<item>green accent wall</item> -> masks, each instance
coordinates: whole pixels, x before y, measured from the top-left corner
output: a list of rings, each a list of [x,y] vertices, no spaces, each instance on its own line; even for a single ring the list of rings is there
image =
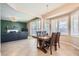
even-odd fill
[[[16,29],[20,31],[22,30],[22,28],[26,29],[27,28],[27,24],[24,22],[15,22],[3,20],[1,20],[1,33],[6,32],[7,32],[8,29]]]

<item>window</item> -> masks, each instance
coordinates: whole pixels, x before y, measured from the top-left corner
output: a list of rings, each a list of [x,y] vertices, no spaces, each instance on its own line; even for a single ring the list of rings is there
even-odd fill
[[[68,35],[68,16],[65,16],[58,19],[58,31],[61,32],[61,35]]]
[[[79,36],[79,10],[71,14],[71,35],[78,36]]]
[[[30,23],[30,35],[36,35],[36,31],[39,31],[40,29],[40,19],[37,19],[33,21]]]
[[[57,19],[52,19],[51,22],[51,34],[53,32],[57,32]]]
[[[44,25],[43,23],[44,29],[43,30],[50,34],[51,31],[51,33],[54,32],[61,32],[61,35],[69,35],[70,34],[74,36],[78,36],[79,38],[79,10],[75,12],[74,12],[70,15],[71,17],[69,20],[69,15],[62,16],[58,18],[56,18],[49,20],[44,20]],[[41,27],[39,26],[41,25],[40,22],[41,24],[40,19],[37,19],[33,21],[29,24],[31,24],[30,27],[30,34],[32,35],[36,35],[36,31],[40,31]],[[71,20],[70,22],[68,21]],[[50,27],[50,25],[51,25],[51,26]],[[69,27],[70,27],[70,28],[69,29]],[[69,31],[70,31],[70,32],[69,33]]]
[[[44,32],[45,30],[48,34],[50,32],[49,27],[50,25],[49,20],[45,20],[44,23]]]

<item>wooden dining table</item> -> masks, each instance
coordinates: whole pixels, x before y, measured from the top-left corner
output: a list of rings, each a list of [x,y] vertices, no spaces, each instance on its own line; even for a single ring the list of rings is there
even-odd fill
[[[60,38],[60,32],[57,32],[57,33],[52,33],[52,35],[45,35],[45,36],[32,36],[32,37],[37,39],[37,48],[44,52],[44,53],[47,53],[47,48],[50,48],[50,54],[52,54],[52,45],[53,46],[55,51],[57,51],[57,45],[60,48],[59,38]],[[38,46],[38,44],[40,45]],[[40,43],[40,44],[39,43]]]
[[[45,53],[47,53],[47,51],[45,47],[44,48],[44,43],[50,39],[51,35],[48,35],[44,36],[32,36],[32,37],[37,39],[37,48],[44,52]],[[40,46],[39,41],[41,41],[41,45]],[[38,45],[39,43],[39,47]]]

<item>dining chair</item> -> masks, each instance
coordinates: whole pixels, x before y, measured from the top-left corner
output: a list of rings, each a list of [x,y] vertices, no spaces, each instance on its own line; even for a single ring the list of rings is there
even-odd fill
[[[38,39],[40,38],[37,38],[37,39],[37,48],[41,46],[42,45],[42,41]],[[37,32],[36,31],[37,37],[42,36],[42,31],[38,31]]]
[[[60,49],[60,32],[57,32],[57,38],[56,36],[58,46]]]
[[[42,36],[46,36],[47,32],[46,34],[46,31],[38,31],[36,32],[37,36],[37,37]],[[39,44],[40,46],[42,43],[42,41],[38,39],[37,40],[37,48]]]
[[[52,33],[50,40],[50,45],[49,43],[50,47],[49,45],[50,49],[50,54],[52,54],[52,46],[54,46],[55,52],[57,48],[56,39],[56,33]]]
[[[47,48],[48,47],[50,50],[50,54],[52,54],[52,47],[53,45],[56,49],[58,47],[55,47],[56,45],[55,41],[56,37],[56,33],[52,33],[52,34],[48,41],[45,42]]]
[[[52,33],[51,37],[50,37],[49,41],[46,42],[47,47],[51,48],[50,49],[50,54],[52,54],[52,46],[54,46],[54,50],[57,51],[57,43],[60,48],[60,41],[59,43],[60,39],[59,41],[60,36],[60,32],[56,32],[58,33]]]

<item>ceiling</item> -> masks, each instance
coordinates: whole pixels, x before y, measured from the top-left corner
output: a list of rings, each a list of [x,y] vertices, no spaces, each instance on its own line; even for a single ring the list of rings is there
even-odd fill
[[[0,12],[2,20],[11,20],[12,21],[15,17],[16,21],[19,21],[24,22],[29,20],[32,16],[26,13],[21,13],[23,12],[18,11],[11,7],[7,4],[2,4],[0,5],[1,7],[1,11]]]
[[[6,4],[5,3],[1,4],[2,9],[1,7],[1,13],[2,19],[9,20],[11,20],[15,18],[17,20],[15,21],[20,21],[25,22],[29,21],[34,18],[37,17],[39,17],[44,14],[55,9],[60,7],[61,6],[65,4],[63,3],[47,3],[49,4],[45,3],[10,3]]]

